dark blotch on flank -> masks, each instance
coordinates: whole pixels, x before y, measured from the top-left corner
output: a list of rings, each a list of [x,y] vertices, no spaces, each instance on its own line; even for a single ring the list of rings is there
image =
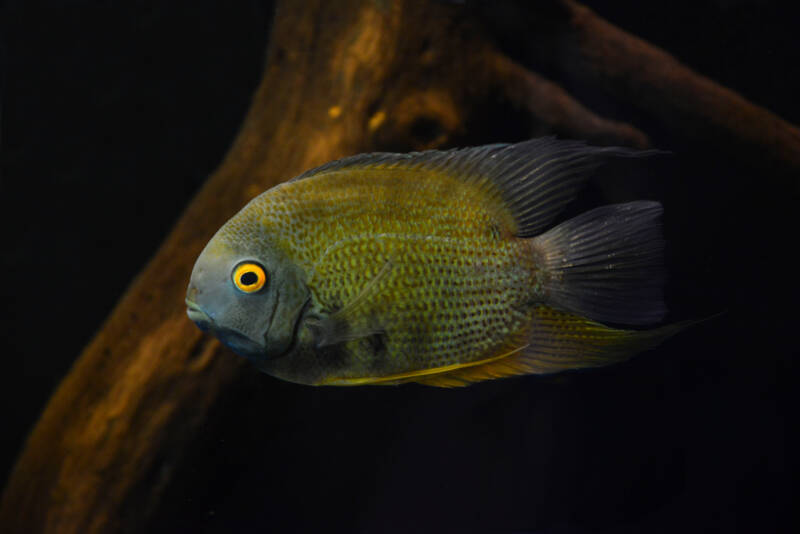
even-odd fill
[[[369,336],[363,340],[364,345],[369,348],[372,354],[372,358],[369,367],[369,372],[375,376],[379,376],[385,373],[389,363],[387,341],[385,332],[380,332]]]
[[[383,355],[386,351],[386,346],[385,333],[379,333],[369,336],[368,341],[371,348],[374,354],[379,355]]]

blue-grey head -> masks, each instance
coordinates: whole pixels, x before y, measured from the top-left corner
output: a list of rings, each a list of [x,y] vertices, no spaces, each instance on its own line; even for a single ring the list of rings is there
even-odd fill
[[[246,208],[226,223],[208,243],[194,265],[186,295],[187,314],[201,329],[211,332],[233,351],[258,363],[288,354],[295,340],[297,330],[309,297],[303,273],[269,237],[256,218],[249,216]]]

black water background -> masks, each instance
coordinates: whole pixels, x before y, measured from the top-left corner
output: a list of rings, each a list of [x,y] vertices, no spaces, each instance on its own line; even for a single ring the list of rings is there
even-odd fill
[[[247,532],[271,527],[280,532],[321,530],[403,531],[670,532],[775,532],[787,527],[793,502],[790,390],[796,378],[797,265],[796,198],[771,188],[769,179],[718,150],[678,140],[637,116],[659,145],[676,151],[675,157],[614,165],[594,180],[572,211],[603,202],[648,198],[663,200],[671,277],[667,298],[676,320],[727,310],[723,315],[624,365],[552,379],[522,378],[450,392],[421,387],[341,390],[301,388],[252,372],[221,402],[179,471],[153,527],[159,531]],[[2,12],[2,170],[0,220],[3,234],[0,399],[4,417],[0,451],[0,479],[4,481],[24,438],[50,394],[136,272],[146,263],[193,193],[222,158],[246,110],[261,70],[271,7],[259,2],[130,3],[11,1]],[[775,2],[709,1],[698,2],[590,2],[611,21],[663,47],[694,68],[800,125],[800,49],[793,16]]]

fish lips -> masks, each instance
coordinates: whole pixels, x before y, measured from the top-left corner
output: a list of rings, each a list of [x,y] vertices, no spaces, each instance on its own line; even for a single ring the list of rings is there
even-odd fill
[[[239,355],[254,361],[260,361],[265,358],[266,348],[264,344],[260,344],[239,332],[231,329],[219,327],[213,320],[199,305],[186,298],[187,311],[187,315],[203,332],[211,332],[227,347]]]
[[[210,331],[213,321],[199,306],[186,298],[187,311],[187,315],[202,331],[206,332]]]

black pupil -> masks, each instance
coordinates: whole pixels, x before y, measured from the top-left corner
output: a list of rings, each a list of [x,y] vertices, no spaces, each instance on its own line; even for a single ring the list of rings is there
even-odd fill
[[[243,285],[247,286],[256,284],[258,280],[258,276],[253,272],[246,272],[240,276],[240,281]]]

